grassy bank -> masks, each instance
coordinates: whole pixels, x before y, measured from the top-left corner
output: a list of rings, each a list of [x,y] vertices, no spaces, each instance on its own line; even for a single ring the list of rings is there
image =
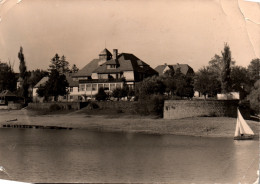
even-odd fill
[[[0,111],[0,126],[5,124],[28,125],[53,126],[67,127],[85,129],[92,131],[121,132],[156,134],[163,134],[186,135],[192,136],[215,137],[233,137],[235,128],[236,119],[227,117],[198,117],[175,120],[170,120],[160,119],[150,116],[142,116],[120,113],[107,112],[107,114],[102,113],[99,111],[86,111],[82,110],[76,111],[68,111],[65,115],[63,111],[62,114],[58,113],[54,114],[40,114],[36,111],[24,110]],[[253,130],[257,136],[259,135],[258,122],[247,120],[248,124]]]

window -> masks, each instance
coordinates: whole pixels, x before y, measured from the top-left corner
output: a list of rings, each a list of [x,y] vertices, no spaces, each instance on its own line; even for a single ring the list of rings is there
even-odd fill
[[[134,89],[134,85],[132,84],[128,84],[129,89]]]
[[[121,84],[119,83],[117,83],[116,86],[116,88],[121,88]]]
[[[117,75],[115,74],[109,74],[109,79],[116,79]]]
[[[97,84],[92,84],[92,91],[96,91],[97,89]]]
[[[115,69],[116,67],[116,65],[114,64],[110,64],[112,65],[107,65],[107,69]]]
[[[85,91],[85,84],[79,84],[79,91]]]
[[[108,74],[98,74],[98,79],[108,79]]]
[[[72,92],[73,92],[73,87],[70,87],[69,91]]]
[[[116,85],[114,84],[110,84],[110,90],[113,91],[115,89]]]
[[[91,85],[92,84],[86,84],[86,91],[91,91],[92,90]]]
[[[101,88],[103,88],[103,84],[98,84],[98,89]]]
[[[109,90],[109,84],[104,84],[104,90]]]

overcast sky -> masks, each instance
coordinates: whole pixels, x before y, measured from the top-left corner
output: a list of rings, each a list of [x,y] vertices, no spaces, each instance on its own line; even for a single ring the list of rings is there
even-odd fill
[[[111,51],[116,48],[121,52],[132,53],[153,67],[166,63],[170,64],[183,63],[189,64],[196,71],[203,66],[207,65],[209,60],[216,54],[221,54],[225,41],[229,44],[232,52],[232,56],[237,65],[247,66],[253,58],[260,57],[260,3],[241,0],[21,0],[0,0],[0,61],[14,63],[14,69],[18,72],[19,62],[17,54],[21,45],[24,49],[24,53],[28,69],[47,69],[51,59],[56,53],[66,56],[71,65],[76,64],[80,69],[93,59],[98,57],[99,52],[105,48]]]

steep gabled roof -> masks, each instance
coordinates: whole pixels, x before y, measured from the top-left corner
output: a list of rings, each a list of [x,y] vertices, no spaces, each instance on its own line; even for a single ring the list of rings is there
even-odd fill
[[[101,59],[94,59],[86,65],[80,70],[75,74],[71,77],[80,77],[91,76],[92,72],[99,66],[98,64],[100,60]]]
[[[4,90],[0,93],[0,97],[11,97],[9,96],[13,97],[16,97],[16,95],[8,90]]]
[[[189,72],[194,73],[192,68],[187,64],[181,64],[169,65],[165,64],[163,65],[159,65],[154,69],[160,74],[158,75],[163,75],[164,73],[165,68],[168,67],[171,69],[174,69],[175,72],[179,67],[181,72],[181,73],[185,75],[187,75]]]
[[[67,73],[69,74],[65,74],[67,82],[69,83],[69,87],[77,87],[78,85],[78,81],[73,81],[72,76],[71,78],[71,74]],[[49,77],[47,76],[45,77],[44,77],[33,87],[35,88],[39,88],[40,86],[44,86],[49,79]]]
[[[106,65],[111,64],[119,64],[118,61],[119,60],[111,59],[109,61],[105,62]]]
[[[33,87],[35,88],[39,88],[40,86],[44,86],[48,80],[50,78],[47,76],[45,77],[44,77]]]
[[[168,65],[158,65],[155,69],[158,73],[159,75],[163,75],[163,72],[167,66]]]
[[[193,70],[188,64],[174,64],[176,65],[171,65],[174,69],[175,72],[179,67],[182,74],[183,73],[185,75],[187,75],[189,71],[190,70],[194,71]]]
[[[146,73],[150,75],[153,74],[157,74],[157,72],[149,66],[149,65],[142,61],[134,55],[132,54],[126,53],[122,53],[118,55],[118,59],[116,60],[112,59],[106,62],[93,71],[95,73],[116,73],[126,71],[134,71],[139,72]],[[118,65],[118,67],[113,69],[107,69],[107,65],[110,64],[114,64],[117,63]]]

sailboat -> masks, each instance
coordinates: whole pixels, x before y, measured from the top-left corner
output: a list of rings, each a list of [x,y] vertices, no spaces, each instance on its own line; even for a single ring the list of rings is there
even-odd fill
[[[246,122],[242,116],[238,108],[237,113],[236,129],[235,131],[234,140],[242,140],[253,139],[254,135],[254,133],[247,123]]]

